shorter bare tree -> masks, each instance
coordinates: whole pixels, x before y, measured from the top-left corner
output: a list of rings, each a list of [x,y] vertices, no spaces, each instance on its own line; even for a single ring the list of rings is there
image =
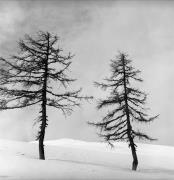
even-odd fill
[[[131,64],[131,60],[129,60],[127,55],[123,53],[120,53],[115,60],[111,60],[111,65],[110,63],[112,73],[110,77],[105,79],[105,83],[100,83],[96,82],[95,85],[105,90],[110,88],[110,96],[106,99],[99,101],[97,108],[101,109],[105,107],[112,107],[112,110],[108,112],[106,116],[102,120],[102,122],[93,123],[89,123],[100,128],[101,132],[100,136],[104,138],[107,142],[113,146],[112,141],[127,141],[131,150],[133,158],[132,170],[136,170],[138,165],[138,160],[136,150],[136,145],[134,141],[136,137],[140,139],[149,140],[155,140],[147,135],[133,128],[132,125],[133,122],[137,122],[146,123],[152,121],[159,116],[149,117],[146,112],[147,109],[143,107],[145,103],[146,99],[146,94],[138,89],[131,86],[132,80],[142,82],[142,79],[137,76],[141,72],[135,69]]]

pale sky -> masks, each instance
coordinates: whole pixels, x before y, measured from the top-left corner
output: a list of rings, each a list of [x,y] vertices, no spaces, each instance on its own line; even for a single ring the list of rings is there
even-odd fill
[[[109,65],[110,61],[120,50],[128,53],[133,61],[134,66],[142,71],[142,77],[145,81],[138,86],[148,93],[147,105],[150,109],[149,114],[160,114],[159,118],[150,124],[140,125],[143,130],[153,137],[159,140],[153,143],[159,144],[174,145],[174,118],[173,120],[174,84],[173,80],[174,74],[174,2],[170,1],[96,1],[79,0],[71,1],[13,1],[1,0],[0,5],[0,56],[6,57],[18,51],[17,46],[17,41],[23,38],[25,33],[32,35],[40,30],[47,31],[57,34],[60,38],[59,46],[65,50],[65,53],[70,51],[75,54],[71,68],[71,73],[73,77],[78,78],[73,87],[83,87],[83,94],[93,95],[96,99],[104,97],[107,93],[93,86],[93,81],[102,81],[102,79],[109,75]],[[79,139],[89,141],[94,141],[103,140],[98,138],[96,128],[87,125],[87,121],[100,121],[104,112],[96,110],[96,100],[89,103],[83,103],[80,109],[76,108],[71,116],[65,118],[60,111],[53,110],[49,110],[49,124],[46,133],[46,139],[69,138]],[[0,138],[29,141],[34,139],[37,132],[37,126],[33,126],[34,120],[37,116],[38,108],[34,107],[18,111],[14,110],[0,112]]]

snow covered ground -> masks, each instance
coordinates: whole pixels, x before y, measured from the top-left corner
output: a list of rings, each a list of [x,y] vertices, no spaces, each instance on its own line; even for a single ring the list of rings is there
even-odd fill
[[[11,179],[20,180],[44,179],[51,180],[49,179],[68,180],[118,180],[174,180],[174,147],[145,144],[138,144],[138,148],[137,151],[139,159],[139,164],[138,171],[136,172],[131,171],[131,167],[132,159],[130,151],[128,148],[126,143],[116,143],[115,149],[112,149],[104,143],[86,142],[69,139],[61,139],[59,140],[45,141],[45,151],[47,160],[43,161],[38,159],[38,147],[37,143],[17,142],[19,141],[0,140],[0,179],[7,180]]]

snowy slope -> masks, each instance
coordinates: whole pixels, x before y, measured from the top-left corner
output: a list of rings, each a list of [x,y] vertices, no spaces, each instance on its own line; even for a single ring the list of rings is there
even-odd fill
[[[107,179],[122,180],[141,180],[139,179],[148,180],[156,179],[167,180],[174,180],[174,147],[144,144],[138,144],[138,149],[137,149],[139,160],[139,167],[137,172],[131,172],[131,166],[132,158],[126,143],[116,143],[115,149],[112,149],[104,143],[85,142],[71,139],[61,139],[59,140],[45,141],[46,159],[45,161],[38,160],[38,147],[37,143],[18,142],[16,141],[0,140],[0,179],[16,179],[14,180],[23,179],[21,180],[30,179],[50,179],[67,180],[71,179],[78,180],[84,179],[93,180]]]

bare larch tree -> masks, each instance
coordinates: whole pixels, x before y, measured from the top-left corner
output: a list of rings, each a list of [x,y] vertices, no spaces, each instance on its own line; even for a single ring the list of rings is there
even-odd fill
[[[136,170],[138,165],[138,160],[136,150],[136,145],[134,141],[136,137],[140,139],[149,140],[155,140],[143,133],[138,130],[133,129],[132,122],[140,122],[145,123],[153,121],[158,116],[149,117],[145,110],[147,110],[144,106],[146,99],[146,94],[138,89],[131,86],[132,80],[138,81],[142,82],[142,79],[137,76],[141,72],[135,69],[131,64],[131,60],[128,59],[128,55],[124,53],[119,53],[115,60],[111,60],[111,76],[108,78],[106,78],[104,83],[95,82],[95,85],[105,90],[110,88],[110,96],[103,100],[99,100],[97,108],[101,109],[105,107],[112,107],[112,111],[111,109],[102,120],[102,122],[89,123],[101,129],[101,133],[99,135],[105,139],[109,144],[113,146],[113,141],[127,141],[131,150],[133,158],[132,170]]]
[[[75,79],[70,78],[68,74],[68,70],[71,64],[71,60],[73,56],[69,53],[68,55],[62,55],[63,50],[58,47],[58,37],[47,32],[40,31],[35,38],[28,35],[25,36],[25,40],[20,40],[19,45],[20,51],[18,55],[14,55],[7,59],[1,57],[0,60],[1,65],[0,72],[0,109],[3,110],[23,108],[37,104],[39,104],[41,109],[40,110],[38,120],[39,126],[39,130],[37,138],[39,142],[39,158],[45,160],[44,145],[45,130],[48,124],[47,107],[53,107],[58,109],[62,111],[64,115],[70,114],[75,106],[80,106],[80,100],[92,98],[93,97],[80,96],[81,89],[77,90],[69,90],[69,86],[71,82],[75,81]]]

